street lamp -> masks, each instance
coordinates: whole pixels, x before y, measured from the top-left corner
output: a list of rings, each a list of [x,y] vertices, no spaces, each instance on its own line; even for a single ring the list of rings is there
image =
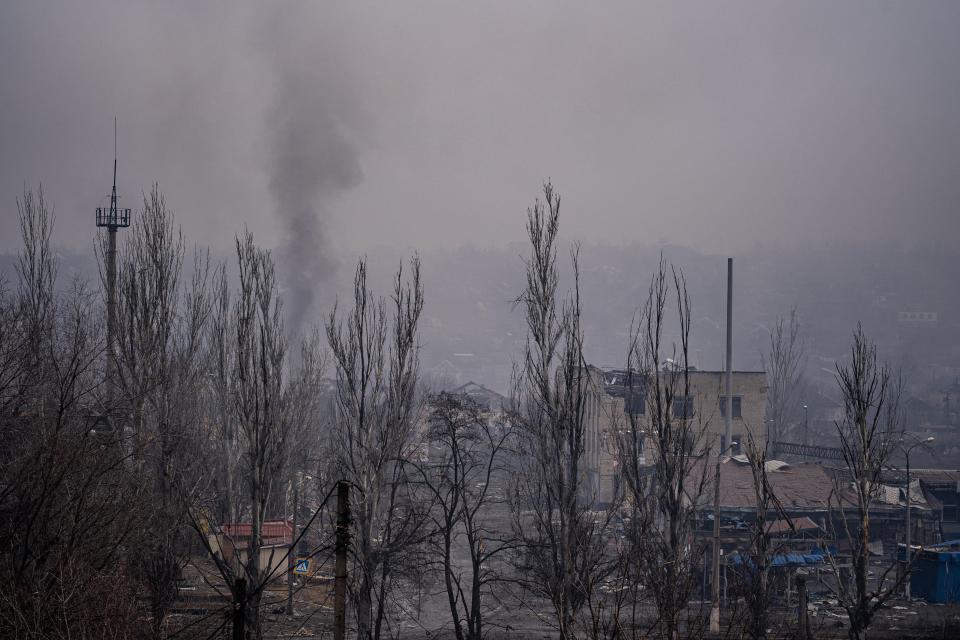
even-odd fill
[[[804,412],[804,420],[803,443],[805,446],[809,444],[809,438],[808,431],[809,433],[808,412],[808,405],[804,404],[803,406]]]
[[[766,442],[767,448],[770,452],[770,456],[775,458],[777,454],[775,440],[770,439],[772,433],[776,438],[775,429],[775,423],[773,419],[765,419],[764,421]]]
[[[911,570],[912,557],[911,534],[911,490],[910,467],[910,453],[915,447],[926,445],[934,441],[934,436],[921,440],[917,439],[912,445],[904,448],[906,467],[906,534],[905,538],[906,546],[906,568],[908,572]],[[905,594],[908,601],[911,596],[911,582],[908,574],[905,585]],[[901,447],[903,444],[903,438],[901,438]],[[908,436],[905,433],[904,438]]]

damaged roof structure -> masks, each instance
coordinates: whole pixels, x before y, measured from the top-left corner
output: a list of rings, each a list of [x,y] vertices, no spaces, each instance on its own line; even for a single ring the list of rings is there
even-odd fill
[[[856,504],[851,485],[844,469],[830,467],[811,462],[789,463],[778,460],[767,460],[766,467],[768,481],[782,508],[787,512],[825,512],[832,508],[850,507]],[[753,473],[746,455],[737,455],[721,463],[720,480],[721,508],[726,511],[755,512],[756,502]],[[906,506],[906,488],[891,482],[880,487],[873,506],[875,511],[893,510],[900,514]],[[940,508],[933,497],[924,492],[917,477],[911,480],[911,502],[914,509],[921,511]]]

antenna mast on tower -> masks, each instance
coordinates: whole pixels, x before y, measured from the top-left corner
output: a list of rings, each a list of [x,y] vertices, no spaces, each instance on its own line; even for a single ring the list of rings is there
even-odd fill
[[[106,377],[107,411],[112,410],[115,363],[114,345],[116,320],[116,245],[117,229],[128,227],[130,223],[131,209],[118,207],[117,182],[117,120],[115,116],[114,127],[114,149],[113,182],[109,207],[97,207],[96,212],[96,227],[106,227],[108,234],[108,244],[106,253],[107,285],[107,358]]]

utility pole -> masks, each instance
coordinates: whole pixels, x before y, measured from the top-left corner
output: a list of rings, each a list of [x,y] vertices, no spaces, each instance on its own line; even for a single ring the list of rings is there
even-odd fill
[[[725,449],[729,449],[732,445],[731,439],[732,419],[732,306],[733,296],[732,292],[733,282],[733,262],[732,258],[728,258],[727,267],[727,307],[726,330],[726,393],[724,401],[725,405]]]
[[[905,549],[906,569],[907,575],[904,587],[905,597],[909,600],[911,597],[911,580],[910,575],[912,559],[912,531],[911,512],[912,508],[911,497],[910,456],[911,451],[916,447],[921,446],[925,446],[934,441],[934,437],[929,437],[924,440],[915,442],[914,444],[904,449],[906,461],[906,518]]]
[[[287,555],[287,600],[286,609],[287,615],[292,616],[294,612],[293,607],[294,576],[297,536],[297,522],[300,499],[300,487],[302,480],[302,472],[298,471],[294,478],[293,495],[293,503],[291,511],[291,546]]]
[[[246,580],[240,577],[235,580],[233,613],[232,624],[232,640],[245,640],[246,598],[247,600],[246,585]]]
[[[806,580],[804,576],[798,574],[797,579],[798,601],[798,618],[799,636],[801,640],[808,640],[810,635],[809,630],[809,623],[807,602],[808,598],[806,584]]]
[[[109,207],[100,207],[96,209],[96,226],[106,228],[108,232],[108,244],[105,257],[107,276],[107,304],[106,369],[106,408],[108,412],[112,410],[116,366],[114,346],[116,327],[116,269],[117,229],[129,227],[132,209],[118,207],[117,180],[117,125],[115,117],[115,154],[113,172],[113,182]]]
[[[714,505],[712,575],[711,598],[710,633],[720,633],[720,468],[722,452],[718,452],[714,484]]]
[[[809,445],[809,433],[808,410],[808,405],[804,404],[803,406],[804,412],[804,422],[802,443],[805,447]]]
[[[726,363],[727,375],[726,394],[723,399],[724,413],[723,419],[724,431],[723,443],[717,455],[717,468],[713,481],[713,586],[710,611],[710,633],[720,633],[720,460],[732,448],[733,390],[733,258],[727,258],[727,359]]]
[[[710,618],[710,633],[720,633],[720,596],[719,592],[720,578],[720,469],[721,459],[731,447],[732,425],[732,308],[733,266],[732,258],[728,258],[727,267],[727,315],[726,338],[726,387],[724,401],[725,413],[724,417],[725,427],[725,435],[723,443],[718,452],[715,475],[713,549],[712,603]]]
[[[346,622],[347,555],[350,539],[349,529],[350,523],[349,490],[350,486],[346,480],[340,480],[337,487],[337,512],[335,558],[334,611],[334,640],[345,640]]]
[[[906,518],[905,547],[906,569],[907,575],[905,583],[905,596],[908,601],[911,597],[911,578],[909,574],[911,568],[910,564],[912,560],[912,542],[911,537],[912,532],[911,511],[911,486],[909,454],[909,448],[906,454]]]

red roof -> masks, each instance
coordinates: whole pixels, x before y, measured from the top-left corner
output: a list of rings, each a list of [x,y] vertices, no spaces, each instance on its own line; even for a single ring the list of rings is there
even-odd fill
[[[261,526],[261,539],[263,545],[291,544],[292,540],[292,524],[287,521],[264,521]],[[252,535],[252,523],[247,522],[243,523],[225,523],[221,528],[223,534],[233,540],[241,548]]]

